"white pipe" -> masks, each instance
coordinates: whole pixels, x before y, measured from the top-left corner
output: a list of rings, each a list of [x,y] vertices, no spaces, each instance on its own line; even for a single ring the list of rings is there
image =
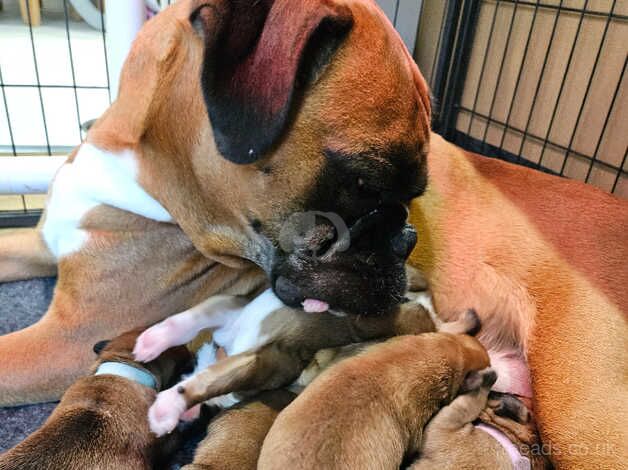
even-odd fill
[[[0,194],[43,194],[47,193],[49,185],[57,171],[67,158],[66,156],[56,157],[34,157],[0,157]]]
[[[131,47],[133,41],[146,19],[146,12],[144,0],[106,0],[105,5],[105,9],[106,13],[105,18],[106,40],[110,88],[112,101],[117,97],[119,82],[120,71]]]

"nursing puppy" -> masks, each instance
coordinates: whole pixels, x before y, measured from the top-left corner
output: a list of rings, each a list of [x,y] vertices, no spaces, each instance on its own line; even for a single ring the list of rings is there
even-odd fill
[[[495,373],[487,368],[490,361],[485,350],[476,339],[468,335],[444,333],[429,333],[420,335],[395,337],[385,342],[369,346],[355,357],[341,361],[327,370],[311,383],[276,419],[264,442],[258,464],[259,469],[398,469],[406,456],[412,456],[420,449],[424,424],[444,405],[448,404],[460,392],[495,380]]]
[[[145,364],[136,363],[131,352],[140,330],[136,330],[124,334],[108,342],[98,343],[94,348],[99,357],[92,368],[93,374],[77,380],[65,393],[60,403],[41,428],[15,447],[0,456],[0,470],[29,470],[64,469],[71,470],[100,469],[150,469],[164,458],[169,449],[176,443],[171,439],[158,439],[151,433],[146,422],[146,414],[158,391],[178,377],[192,358],[186,347],[171,348],[154,360]]]
[[[149,412],[150,427],[159,436],[174,429],[181,416],[196,404],[234,392],[246,392],[274,389],[292,384],[307,366],[319,350],[406,334],[416,334],[435,330],[435,323],[447,331],[466,332],[479,326],[475,312],[467,311],[459,321],[441,325],[426,301],[429,297],[424,293],[412,295],[414,299],[401,305],[388,315],[365,317],[351,315],[341,316],[332,312],[310,313],[285,307],[269,289],[237,313],[229,312],[226,322],[214,330],[212,349],[222,348],[226,353],[226,358],[200,365],[193,376],[160,393]],[[187,340],[188,336],[169,336],[178,327],[168,327],[183,319],[189,329],[191,319],[176,316],[149,329],[139,338],[135,351],[138,358],[150,358],[162,348]],[[231,303],[233,298],[223,297],[215,302]],[[201,323],[192,328],[192,335]],[[216,319],[211,311],[207,317]],[[154,337],[160,338],[161,342],[153,341]],[[161,346],[155,350],[147,346]],[[170,341],[162,341],[167,336]]]
[[[459,396],[437,413],[425,428],[419,459],[408,469],[413,470],[459,470],[463,469],[486,470],[538,470],[550,468],[549,462],[541,453],[541,446],[535,424],[524,404],[513,396],[497,394],[489,398],[491,384],[485,383],[478,389]],[[479,419],[480,424],[473,424]]]
[[[257,396],[235,405],[229,409],[223,411],[210,422],[207,431],[207,435],[196,449],[193,463],[183,467],[183,470],[253,470],[257,468],[257,463],[262,444],[267,433],[280,411],[294,399],[295,394],[285,390],[275,390],[261,393]]]

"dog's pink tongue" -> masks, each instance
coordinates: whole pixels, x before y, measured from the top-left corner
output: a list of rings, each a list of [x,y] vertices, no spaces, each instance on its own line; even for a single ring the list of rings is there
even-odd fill
[[[302,304],[305,312],[312,313],[319,313],[326,312],[329,308],[329,304],[323,301],[315,299],[305,299]]]

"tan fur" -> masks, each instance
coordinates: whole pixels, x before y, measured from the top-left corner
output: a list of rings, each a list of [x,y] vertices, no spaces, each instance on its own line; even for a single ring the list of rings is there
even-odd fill
[[[628,306],[617,290],[609,296],[599,286],[628,285],[628,272],[624,267],[628,253],[628,204],[584,185],[469,154],[433,135],[429,160],[430,182],[427,193],[413,203],[410,216],[422,239],[408,262],[424,270],[433,290],[436,308],[446,318],[470,304],[477,309],[483,324],[480,340],[491,350],[514,348],[521,351],[531,369],[535,410],[543,440],[550,452],[550,459],[562,468],[620,468],[624,460],[628,431],[624,424],[628,418]],[[600,262],[587,272],[577,268],[581,257],[592,257],[591,250]],[[585,253],[565,257],[566,248],[578,242]],[[521,202],[535,197],[539,203],[526,206]],[[568,203],[568,196],[581,201],[580,205]],[[568,227],[589,220],[585,227]]]
[[[222,411],[219,415],[212,419],[208,427],[206,436],[196,449],[193,463],[183,467],[183,470],[256,470],[258,458],[265,437],[280,411],[294,399],[295,395],[290,392],[282,390],[275,390],[262,393],[227,410]]]
[[[357,356],[340,362],[326,371],[309,385],[302,394],[279,415],[267,436],[258,463],[259,469],[365,469],[398,468],[405,455],[411,455],[420,449],[423,426],[442,405],[453,399],[468,372],[488,367],[488,356],[477,340],[467,335],[453,335],[446,333],[427,333],[422,335],[397,337],[369,347]]]
[[[98,469],[151,469],[156,461],[166,455],[167,439],[157,440],[149,430],[146,414],[155,397],[155,390],[121,377],[110,375],[89,375],[78,380],[67,390],[59,404],[41,428],[13,448],[0,455],[0,470],[27,470],[66,469],[71,470]],[[123,362],[148,371],[157,379],[158,386],[167,384],[180,373],[184,364],[192,358],[184,347],[173,348],[148,364],[136,364],[132,358],[132,350],[140,330],[124,334],[110,342],[92,367],[92,373],[103,361]]]
[[[111,218],[90,213],[90,240],[83,250],[61,261],[56,295],[46,317],[34,327],[0,338],[0,404],[7,405],[56,398],[89,364],[89,343],[139,325],[155,322],[219,291],[245,295],[264,281],[258,270],[244,260],[251,235],[248,219],[260,219],[271,234],[278,232],[286,215],[299,209],[324,161],[323,147],[355,152],[396,142],[418,145],[421,156],[431,139],[429,159],[430,186],[425,196],[414,202],[411,217],[421,236],[411,262],[426,271],[439,311],[448,316],[472,306],[483,316],[483,342],[493,350],[515,349],[528,359],[532,374],[536,408],[543,440],[554,449],[553,460],[565,468],[618,468],[625,452],[628,393],[628,328],[626,321],[628,284],[626,228],[628,224],[627,204],[587,186],[476,157],[428,133],[429,111],[426,85],[395,33],[371,1],[348,0],[356,25],[313,91],[308,89],[288,133],[271,155],[252,165],[234,166],[218,155],[198,84],[203,42],[188,23],[188,15],[201,1],[181,0],[148,23],[138,37],[122,74],[119,98],[90,131],[87,140],[108,150],[133,149],[139,158],[141,184],[173,215],[177,225],[147,223],[111,231]],[[0,265],[8,280],[51,273],[47,252],[31,231],[18,238],[0,240]],[[222,265],[190,278],[190,269],[208,267],[203,256]],[[18,261],[5,262],[28,245],[29,249]],[[117,216],[125,221],[134,217],[126,213]]]

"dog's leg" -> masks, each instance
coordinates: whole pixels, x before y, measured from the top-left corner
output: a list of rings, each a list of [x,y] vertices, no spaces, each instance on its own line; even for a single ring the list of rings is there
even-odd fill
[[[258,351],[242,353],[223,359],[196,375],[183,381],[167,390],[160,392],[155,402],[149,411],[149,420],[152,431],[159,436],[169,432],[174,429],[182,414],[188,409],[197,404],[212,398],[234,392],[273,389],[286,385],[296,379],[301,370],[302,366],[300,359],[296,356],[280,351],[273,344]]]
[[[17,229],[0,232],[0,282],[7,282],[55,275],[57,271],[56,261],[46,246],[37,229]]]
[[[89,324],[80,330],[74,325],[64,324],[64,314],[53,305],[46,315],[38,322],[22,330],[0,337],[0,401],[0,406],[12,406],[28,403],[51,401],[59,398],[64,391],[79,376],[86,371],[95,357],[90,345],[103,338],[90,337]]]
[[[247,300],[242,297],[220,295],[211,297],[195,307],[173,316],[149,328],[138,337],[134,350],[135,359],[144,363],[154,359],[167,349],[174,346],[185,344],[193,340],[201,330],[220,327],[231,317],[246,304]]]

